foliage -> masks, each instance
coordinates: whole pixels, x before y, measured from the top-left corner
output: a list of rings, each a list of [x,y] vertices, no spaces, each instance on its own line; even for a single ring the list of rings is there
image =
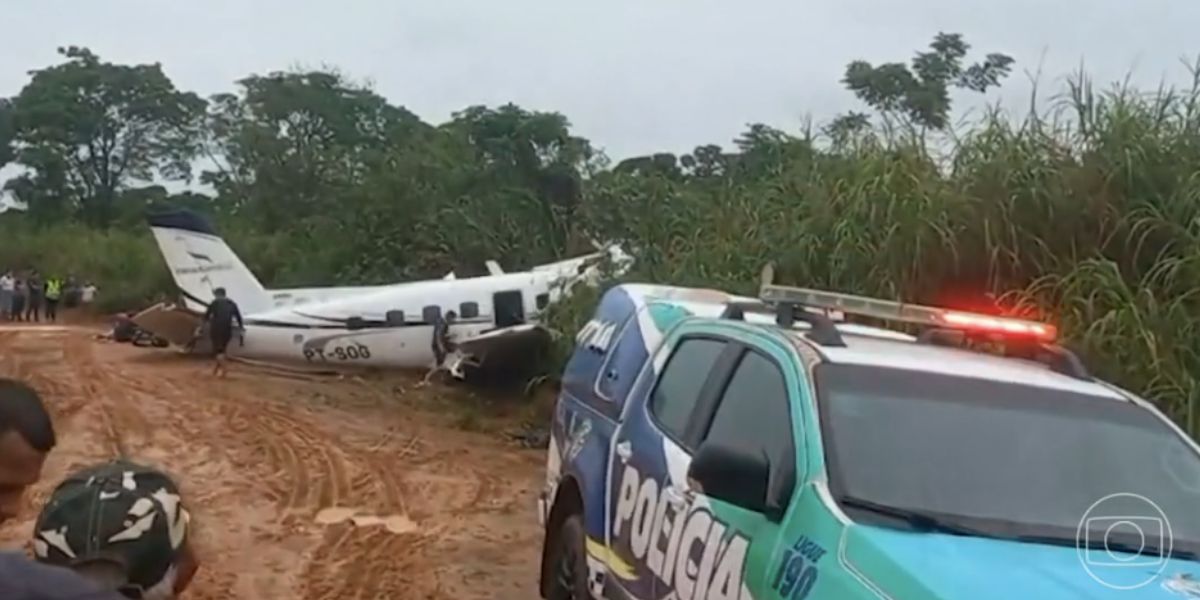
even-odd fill
[[[980,310],[1007,311],[1054,320],[1096,373],[1147,395],[1194,432],[1200,431],[1200,299],[1200,88],[1143,94],[1130,89],[1096,90],[1082,77],[1070,82],[1055,110],[1018,119],[987,113],[957,140],[947,164],[934,164],[919,136],[873,126],[870,114],[851,115],[818,130],[792,134],[756,123],[727,148],[705,144],[682,156],[659,154],[628,159],[609,169],[602,155],[573,133],[566,117],[511,106],[468,108],[433,126],[336,73],[295,72],[243,78],[236,94],[216,96],[208,109],[204,151],[217,165],[205,176],[217,192],[212,198],[151,187],[119,190],[107,232],[72,222],[70,212],[49,211],[74,176],[40,167],[33,178],[17,181],[22,197],[36,198],[28,215],[0,214],[0,264],[35,266],[96,277],[110,302],[134,305],[170,289],[169,276],[139,220],[140,209],[152,203],[204,207],[252,269],[270,286],[369,283],[482,272],[488,258],[511,270],[590,249],[589,241],[619,241],[639,259],[631,279],[713,287],[751,294],[761,265],[775,259],[780,277],[803,285]],[[964,68],[967,45],[958,36],[942,35],[910,65],[851,66],[846,86],[882,115],[920,130],[944,128],[950,113],[949,88],[982,89],[1000,82],[1012,62],[998,55]],[[556,352],[560,362],[599,292],[587,289],[553,310],[549,321],[565,334]],[[18,142],[18,162],[38,158]]]
[[[194,94],[177,91],[158,65],[127,66],[104,62],[88,49],[74,47],[59,49],[66,62],[33,72],[31,82],[12,100],[11,117],[18,162],[34,172],[19,178],[12,189],[20,199],[29,202],[38,214],[61,218],[77,208],[93,224],[108,225],[118,193],[134,180],[147,181],[157,174],[173,179],[188,180],[204,102]],[[49,211],[45,210],[47,201],[55,204]]]
[[[898,124],[912,133],[946,129],[951,108],[950,92],[953,87],[981,93],[998,85],[1009,74],[1013,60],[1010,56],[999,53],[989,53],[983,61],[964,67],[962,63],[970,47],[959,34],[938,33],[930,44],[929,51],[917,53],[910,66],[894,62],[877,65],[861,60],[852,61],[846,68],[843,84],[865,103],[880,112],[887,124]],[[834,123],[835,129],[842,131],[862,130],[864,123],[862,114],[852,112]]]

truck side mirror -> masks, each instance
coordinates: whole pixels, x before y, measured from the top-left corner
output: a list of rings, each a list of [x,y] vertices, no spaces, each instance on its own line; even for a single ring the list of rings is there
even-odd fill
[[[701,444],[690,464],[688,475],[699,484],[702,494],[759,513],[767,514],[767,493],[770,475],[770,466],[766,457],[727,446],[706,441]]]

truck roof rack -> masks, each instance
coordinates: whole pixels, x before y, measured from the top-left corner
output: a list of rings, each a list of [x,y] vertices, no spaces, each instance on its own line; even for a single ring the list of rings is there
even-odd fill
[[[1037,360],[1059,373],[1090,382],[1092,377],[1076,354],[1056,344],[1057,328],[1047,323],[919,305],[813,289],[773,284],[774,266],[769,264],[762,271],[759,299],[765,304],[777,306],[777,314],[792,314],[817,315],[805,308],[854,314],[884,320],[915,324],[925,329],[918,338],[918,343],[961,347],[968,338],[983,338],[1003,340],[1006,354]],[[836,327],[829,319],[825,318],[833,332],[837,334]],[[841,336],[837,335],[838,345],[844,345]],[[813,330],[817,334],[817,327],[814,323]],[[829,335],[822,331],[821,337]]]
[[[824,346],[845,347],[845,343],[833,320],[824,314],[814,312],[789,304],[773,307],[763,302],[734,302],[726,303],[721,319],[744,320],[745,312],[774,315],[777,325],[786,329],[791,329],[796,321],[806,322],[811,328],[806,337],[818,344]]]

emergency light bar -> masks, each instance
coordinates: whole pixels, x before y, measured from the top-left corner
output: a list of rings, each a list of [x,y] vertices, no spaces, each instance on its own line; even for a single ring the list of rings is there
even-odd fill
[[[991,333],[1014,337],[1028,337],[1046,343],[1053,342],[1057,336],[1057,330],[1052,324],[937,308],[832,292],[764,283],[760,290],[760,301],[773,304],[787,304],[836,311],[887,320],[903,322],[968,332]]]

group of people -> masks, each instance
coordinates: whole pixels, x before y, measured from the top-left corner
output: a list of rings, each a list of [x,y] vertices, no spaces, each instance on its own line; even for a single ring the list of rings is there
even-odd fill
[[[77,296],[79,302],[87,304],[93,301],[96,293],[96,287],[89,282],[81,286],[71,276],[65,280],[53,275],[44,277],[36,270],[19,273],[10,270],[0,273],[0,320],[35,322],[41,321],[43,316],[50,322],[57,322],[59,306],[67,295]]]
[[[31,535],[32,558],[20,551],[0,551],[0,598],[7,600],[127,600],[171,600],[186,589],[200,566],[191,544],[191,516],[182,501],[178,485],[163,471],[122,458],[90,465],[65,477],[54,489],[37,518]],[[44,462],[57,443],[53,422],[38,393],[26,384],[12,379],[0,379],[0,524],[19,515],[27,489],[41,479]]]

